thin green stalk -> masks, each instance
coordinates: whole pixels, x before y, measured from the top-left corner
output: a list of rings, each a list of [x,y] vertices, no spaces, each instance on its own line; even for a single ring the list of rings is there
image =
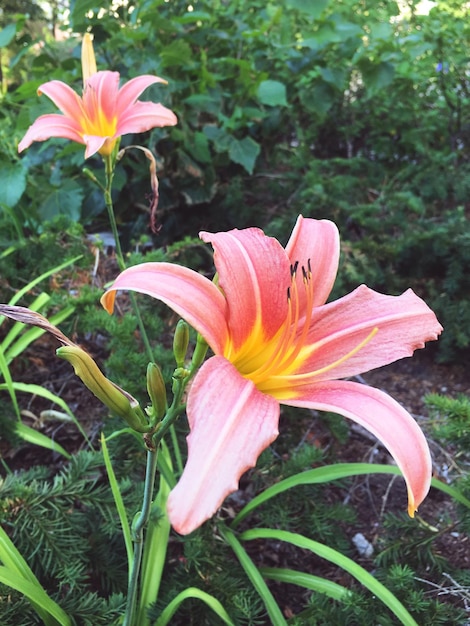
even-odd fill
[[[128,590],[126,612],[124,619],[123,626],[133,626],[137,600],[139,576],[142,559],[144,544],[144,530],[149,518],[152,502],[157,464],[157,457],[158,449],[154,450],[148,450],[142,509],[138,515],[133,525],[134,558],[128,586]]]
[[[134,557],[129,579],[126,611],[123,626],[134,626],[139,588],[139,578],[144,548],[144,531],[149,521],[151,511],[153,494],[157,467],[157,457],[159,448],[165,433],[172,428],[175,420],[185,409],[185,404],[181,402],[189,378],[174,379],[174,394],[172,403],[165,416],[160,423],[159,428],[148,443],[147,462],[142,509],[136,516],[132,528],[134,548]]]

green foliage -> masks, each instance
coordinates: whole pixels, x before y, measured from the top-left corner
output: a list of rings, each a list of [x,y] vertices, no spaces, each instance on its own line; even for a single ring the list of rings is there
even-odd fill
[[[454,445],[464,452],[468,452],[470,445],[470,399],[464,395],[457,398],[452,398],[437,394],[428,394],[425,399],[426,404],[430,411],[431,423],[433,435],[440,441]]]
[[[51,469],[40,467],[33,468],[18,475],[10,474],[0,482],[0,521],[41,582],[65,611],[75,619],[77,624],[109,624],[123,611],[123,592],[127,582],[125,554],[119,527],[116,520],[114,502],[107,483],[103,479],[103,462],[100,454],[93,452],[80,452],[58,474],[52,475]],[[16,616],[9,611],[8,603],[1,608],[1,622],[4,626],[36,623],[32,609],[19,599]],[[128,480],[120,486],[127,502],[136,507],[139,495]],[[95,587],[100,588],[100,596],[96,594]],[[18,614],[25,620],[18,622]]]

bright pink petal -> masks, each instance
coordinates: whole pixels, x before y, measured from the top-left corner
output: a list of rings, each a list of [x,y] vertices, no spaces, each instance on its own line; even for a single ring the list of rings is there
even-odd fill
[[[411,415],[389,396],[375,388],[349,381],[331,381],[314,385],[299,398],[285,403],[294,406],[338,413],[356,422],[368,430],[382,442],[391,454],[404,476],[408,492],[408,512],[412,516],[429,491],[432,471],[431,457],[426,440],[421,430]]]
[[[38,92],[39,95],[44,94],[61,110],[63,114],[76,124],[79,124],[79,121],[83,114],[82,109],[82,103],[80,97],[66,84],[58,80],[54,80],[43,84],[39,87]]]
[[[309,258],[312,275],[311,280],[313,287],[313,305],[318,306],[324,304],[329,296],[335,280],[338,268],[340,249],[340,243],[338,229],[333,222],[326,220],[315,220],[299,216],[286,248],[287,253],[292,264],[298,262],[300,267],[304,266],[306,270]],[[302,273],[298,272],[297,279],[299,299],[302,311],[305,306],[305,290],[302,283]]]
[[[53,137],[68,139],[80,143],[84,143],[79,127],[74,120],[71,120],[63,115],[59,114],[48,114],[40,117],[31,125],[18,146],[18,151],[21,152],[28,147],[35,141],[44,141]]]
[[[102,305],[111,314],[113,310],[116,290],[130,290],[146,294],[164,302],[191,325],[204,337],[215,353],[222,353],[226,342],[228,333],[226,321],[226,303],[224,297],[216,285],[200,274],[192,270],[175,264],[165,263],[145,263],[125,269],[101,298]]]
[[[147,75],[143,75],[132,79],[123,85],[119,91],[117,101],[117,111],[119,115],[125,112],[127,108],[133,104],[142,93],[146,89],[151,85],[157,83],[166,83],[165,80],[156,76]]]
[[[170,494],[168,501],[168,516],[175,530],[182,534],[190,533],[213,515],[220,506],[227,495],[237,489],[240,476],[249,468],[255,465],[258,457],[278,435],[279,405],[274,399],[259,392],[252,382],[242,377],[234,367],[223,357],[213,357],[206,362],[197,374],[189,393],[187,411],[191,431],[188,437],[188,459],[181,479]]]
[[[399,296],[391,296],[378,293],[362,285],[345,297],[316,309],[312,317],[310,331],[306,343],[310,345],[311,355],[305,361],[299,371],[311,372],[315,381],[348,377],[377,368],[413,354],[414,350],[424,347],[425,342],[437,339],[442,329],[433,311],[411,289]],[[342,358],[359,346],[375,328],[379,331],[355,354],[341,362]]]
[[[101,149],[109,137],[105,137],[93,135],[83,135],[83,141],[86,145],[85,155],[85,159],[90,157]]]
[[[203,232],[199,234],[203,241],[211,242],[214,248],[214,261],[218,274],[220,286],[227,299],[228,309],[228,322],[235,352],[245,343],[251,335],[257,337],[256,343],[260,343],[273,337],[287,317],[287,290],[291,283],[290,264],[283,248],[276,239],[265,236],[263,232],[255,227],[242,230],[233,230],[228,232],[212,233]]]
[[[175,114],[169,109],[162,105],[149,102],[137,102],[129,108],[122,114],[118,118],[116,133],[117,136],[133,133],[138,133],[147,131],[155,127],[172,126],[177,124],[178,120]]]
[[[120,76],[118,72],[105,71],[101,71],[92,75],[86,82],[83,97],[83,106],[89,120],[98,126],[102,126],[99,120],[107,120],[106,125],[109,125],[110,122],[117,117],[117,104],[119,89],[119,84]]]

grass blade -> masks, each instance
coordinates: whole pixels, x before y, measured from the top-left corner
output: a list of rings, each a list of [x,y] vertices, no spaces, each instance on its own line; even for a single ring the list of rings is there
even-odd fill
[[[347,596],[351,595],[350,590],[330,580],[303,572],[286,568],[260,568],[260,573],[266,578],[302,587],[328,596],[337,601],[344,601]]]
[[[164,610],[159,618],[154,622],[154,626],[165,626],[170,623],[170,621],[180,605],[185,599],[192,598],[199,599],[204,602],[221,618],[223,622],[229,626],[234,626],[234,624],[222,605],[218,600],[209,594],[194,587],[190,587],[177,595],[168,605]]]
[[[366,570],[348,557],[331,548],[297,533],[267,528],[258,528],[246,531],[239,537],[243,541],[262,539],[283,541],[300,548],[308,550],[320,557],[333,563],[349,573],[385,604],[404,626],[418,626],[418,624],[400,601],[381,583]]]
[[[266,584],[259,570],[253,562],[241,544],[230,529],[221,527],[221,533],[234,552],[248,577],[263,601],[271,621],[272,626],[287,626],[287,623],[278,605]]]
[[[235,528],[248,515],[256,508],[273,497],[277,496],[287,490],[300,485],[318,484],[359,475],[378,474],[384,474],[403,475],[398,467],[390,465],[382,465],[367,463],[340,463],[317,468],[296,474],[285,479],[266,489],[261,493],[252,499],[236,516],[231,524],[231,528]],[[440,490],[450,495],[463,504],[470,508],[470,501],[461,494],[454,488],[450,487],[439,481],[432,479],[431,486]]]

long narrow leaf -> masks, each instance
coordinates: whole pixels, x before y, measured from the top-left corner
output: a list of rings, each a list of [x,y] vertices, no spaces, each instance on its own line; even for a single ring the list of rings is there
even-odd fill
[[[368,589],[371,593],[381,600],[405,626],[418,626],[418,624],[400,601],[383,585],[366,570],[349,558],[334,549],[296,533],[267,528],[259,528],[246,531],[239,537],[243,542],[258,539],[263,539],[286,542],[290,544],[309,551],[333,563],[349,573]]]
[[[106,444],[106,440],[103,433],[101,435],[101,442],[104,460],[113,496],[116,506],[121,524],[126,550],[128,562],[128,571],[129,573],[132,569],[134,554],[130,527],[126,511],[122,497],[112,464],[108,449]]]
[[[1,345],[1,348],[7,356],[7,349],[13,342],[16,338],[25,328],[24,324],[15,323],[9,330],[6,336]],[[30,309],[38,313],[50,300],[51,296],[44,292],[39,294],[29,306]]]
[[[0,583],[1,583],[20,592],[29,599],[46,626],[55,626],[58,624],[61,626],[70,626],[71,620],[63,610],[49,597],[41,586],[28,580],[4,566],[0,566]]]
[[[32,343],[45,333],[45,330],[38,327],[31,327],[22,334],[18,339],[8,350],[6,356],[8,362],[10,362],[16,357],[23,353],[28,347]],[[49,322],[54,325],[58,325],[68,317],[75,311],[75,307],[70,305],[49,318]],[[16,322],[12,330],[14,330],[18,326],[20,330],[24,328],[24,324],[20,322]],[[51,359],[55,357],[51,351]]]
[[[257,507],[274,497],[282,493],[287,490],[300,485],[318,484],[359,475],[365,475],[378,473],[385,474],[402,475],[398,467],[390,465],[379,465],[367,463],[343,463],[329,465],[302,472],[287,478],[269,487],[250,501],[237,515],[231,524],[231,528],[235,528],[239,523]],[[470,508],[470,501],[461,494],[455,489],[434,479],[430,482],[432,486],[450,495],[463,504]]]
[[[277,603],[271,593],[258,569],[249,556],[244,548],[230,529],[221,527],[221,533],[234,552],[248,577],[261,598],[265,606],[271,621],[272,626],[287,626],[287,623]]]
[[[15,391],[23,392],[33,394],[41,397],[60,407],[64,411],[80,432],[87,442],[91,445],[87,436],[80,423],[64,400],[44,387],[30,383],[26,383],[12,382],[11,385]],[[8,384],[0,384],[0,391],[8,388]]]
[[[192,598],[199,599],[204,602],[221,618],[223,622],[229,626],[234,626],[234,624],[222,605],[218,600],[211,595],[194,587],[190,587],[177,595],[168,605],[154,624],[154,626],[165,626],[170,623],[171,619],[178,609],[180,605],[185,599]]]
[[[7,571],[8,580],[4,583],[8,585],[13,575],[17,576],[18,580],[25,581],[31,585],[30,591],[35,589],[39,595],[43,594],[44,596],[48,597],[37,579],[27,563],[21,554],[17,549],[4,529],[0,525],[0,562],[4,563],[3,574],[5,575]],[[25,592],[23,588],[13,587],[29,597],[36,611],[47,626],[54,624],[55,626],[55,621],[51,622],[47,612],[41,606],[36,604],[36,600]],[[50,600],[56,607],[59,611],[63,613],[62,609]],[[70,623],[69,621],[58,622],[65,625]],[[63,614],[67,620],[67,616]]]
[[[30,427],[20,422],[14,421],[12,424],[12,428],[13,432],[27,442],[36,445],[40,446],[62,455],[69,460],[71,456],[62,446],[45,435]]]
[[[150,622],[148,615],[148,610],[151,604],[157,600],[165,563],[171,526],[169,520],[166,509],[167,499],[171,489],[164,475],[160,475],[159,490],[151,509],[150,518],[147,526],[142,564],[141,583],[141,591],[138,603],[138,618],[137,623],[141,626],[148,626]],[[170,453],[166,444],[163,440],[157,456],[163,458],[169,471],[173,471]]]
[[[12,378],[10,372],[7,360],[6,359],[2,350],[0,348],[0,372],[2,376],[5,381],[6,387],[9,393],[17,419],[20,420],[21,416],[20,410],[17,399]]]
[[[337,601],[343,601],[352,594],[348,589],[339,584],[324,578],[313,575],[303,572],[286,568],[260,568],[260,573],[266,578],[302,587],[325,595]]]
[[[28,292],[35,286],[43,280],[56,273],[68,266],[71,265],[83,257],[83,255],[79,255],[74,257],[44,273],[39,276],[31,281],[14,295],[9,302],[10,305],[14,305]],[[0,324],[4,321],[0,318]]]

